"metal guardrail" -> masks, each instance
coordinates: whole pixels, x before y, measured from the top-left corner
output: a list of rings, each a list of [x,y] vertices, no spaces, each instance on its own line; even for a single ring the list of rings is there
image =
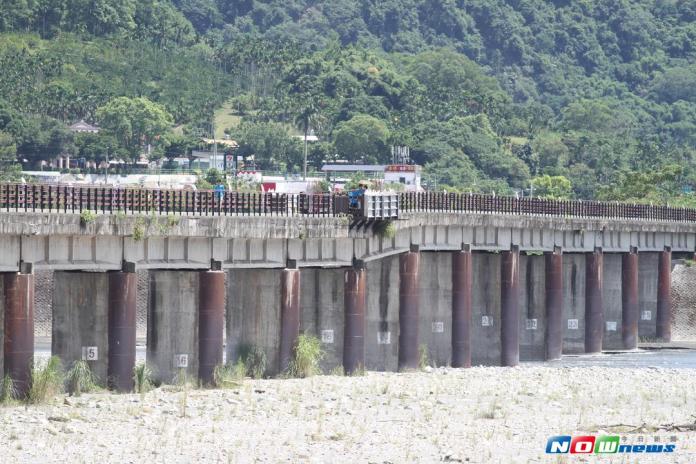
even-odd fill
[[[28,211],[78,213],[86,210],[111,214],[138,214],[147,213],[201,216],[210,215],[272,216],[303,216],[329,217],[345,214],[361,214],[350,209],[347,196],[338,194],[296,194],[227,192],[123,188],[29,184],[0,184],[0,211]],[[419,192],[398,194],[397,214],[425,212],[457,212],[609,219],[635,219],[653,221],[696,222],[696,209],[621,203],[570,200],[565,201],[530,198],[496,197],[487,195]]]
[[[696,221],[696,209],[613,202],[570,200],[550,200],[535,198],[521,198],[473,194],[425,193],[401,193],[399,210],[411,212],[462,212],[565,217],[620,219],[634,219],[654,221],[690,222]]]

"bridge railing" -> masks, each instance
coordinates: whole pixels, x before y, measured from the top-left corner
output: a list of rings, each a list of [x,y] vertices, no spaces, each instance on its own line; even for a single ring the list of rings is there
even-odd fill
[[[78,213],[86,210],[111,214],[169,214],[203,216],[212,215],[268,216],[322,216],[329,217],[356,212],[350,210],[348,197],[338,194],[302,194],[256,193],[147,189],[36,184],[0,184],[0,211],[28,211]],[[625,219],[636,219],[653,221],[696,222],[696,209],[611,202],[565,200],[548,200],[536,198],[521,198],[472,194],[417,192],[399,193],[397,209],[399,213],[441,212],[483,213],[588,218]]]
[[[400,194],[400,212],[460,212],[569,217],[587,218],[634,219],[661,221],[691,222],[696,221],[696,209],[613,202],[566,200],[551,200],[536,198],[521,198],[473,194],[438,193],[424,192]]]

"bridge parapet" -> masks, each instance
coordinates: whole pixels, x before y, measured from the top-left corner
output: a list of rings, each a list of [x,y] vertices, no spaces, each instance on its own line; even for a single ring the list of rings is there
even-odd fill
[[[101,194],[81,192],[83,212],[96,205],[102,208],[96,213],[82,214],[65,207],[64,200],[75,194],[63,187],[33,186],[18,196],[9,194],[7,185],[0,186],[0,271],[16,271],[21,261],[33,263],[37,269],[72,270],[119,270],[125,260],[142,269],[208,269],[214,260],[223,268],[283,268],[290,259],[302,267],[339,267],[352,265],[353,260],[369,261],[406,252],[414,245],[425,251],[461,250],[464,244],[474,250],[505,251],[514,246],[526,252],[552,251],[558,247],[569,253],[582,253],[601,248],[606,252],[626,252],[633,248],[643,251],[661,251],[667,246],[676,252],[694,252],[696,248],[696,215],[693,210],[630,205],[599,204],[595,202],[560,202],[475,195],[434,194],[399,194],[399,208],[387,208],[398,213],[398,219],[358,218],[321,209],[338,203],[333,195],[319,195],[320,200],[298,197],[286,203],[299,205],[293,214],[282,214],[272,208],[264,215],[261,210],[231,212],[225,202],[203,213],[198,203],[195,210],[167,211],[173,193],[164,191],[149,191],[146,195],[124,194],[126,198],[146,198],[161,208],[148,214],[131,210],[124,212],[106,208],[104,199],[116,194],[103,188]],[[276,205],[264,193],[248,197],[253,205]],[[1,211],[18,198],[23,201],[24,207]]]

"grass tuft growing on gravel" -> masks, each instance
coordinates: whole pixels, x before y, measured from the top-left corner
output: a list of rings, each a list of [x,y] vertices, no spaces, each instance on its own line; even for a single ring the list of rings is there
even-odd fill
[[[293,357],[288,368],[288,376],[298,378],[307,378],[321,373],[319,362],[324,358],[324,353],[321,346],[321,341],[315,336],[305,334],[301,334],[298,338],[294,350]]]
[[[153,387],[152,376],[152,372],[150,368],[144,363],[140,363],[134,366],[133,372],[134,388],[135,393],[140,393],[138,394],[143,395],[150,391]]]
[[[15,387],[14,383],[12,379],[9,375],[5,375],[2,379],[2,381],[0,384],[0,405],[9,405],[14,403],[17,399],[17,391]]]
[[[64,381],[64,373],[60,359],[56,356],[52,356],[45,362],[37,366],[32,369],[32,383],[28,398],[29,404],[42,404],[47,402],[63,391]]]
[[[66,376],[67,390],[70,395],[79,396],[83,393],[90,393],[98,388],[96,380],[87,361],[80,360],[75,362],[72,368],[68,371]]]

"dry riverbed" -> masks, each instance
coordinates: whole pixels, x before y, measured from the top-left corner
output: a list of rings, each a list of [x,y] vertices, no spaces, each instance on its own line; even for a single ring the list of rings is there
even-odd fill
[[[296,462],[338,463],[473,462],[585,462],[576,456],[554,457],[544,455],[548,436],[611,433],[636,441],[640,435],[647,442],[677,438],[678,450],[670,455],[640,455],[640,462],[696,462],[696,432],[675,429],[673,425],[687,425],[696,422],[696,371],[690,369],[524,368],[435,369],[430,372],[406,374],[370,373],[363,377],[320,376],[305,380],[246,380],[237,389],[177,391],[173,388],[157,389],[145,395],[92,394],[70,399],[64,395],[45,406],[0,407],[0,461],[11,463],[91,463]],[[608,458],[587,460],[594,462],[636,462],[636,455]]]

